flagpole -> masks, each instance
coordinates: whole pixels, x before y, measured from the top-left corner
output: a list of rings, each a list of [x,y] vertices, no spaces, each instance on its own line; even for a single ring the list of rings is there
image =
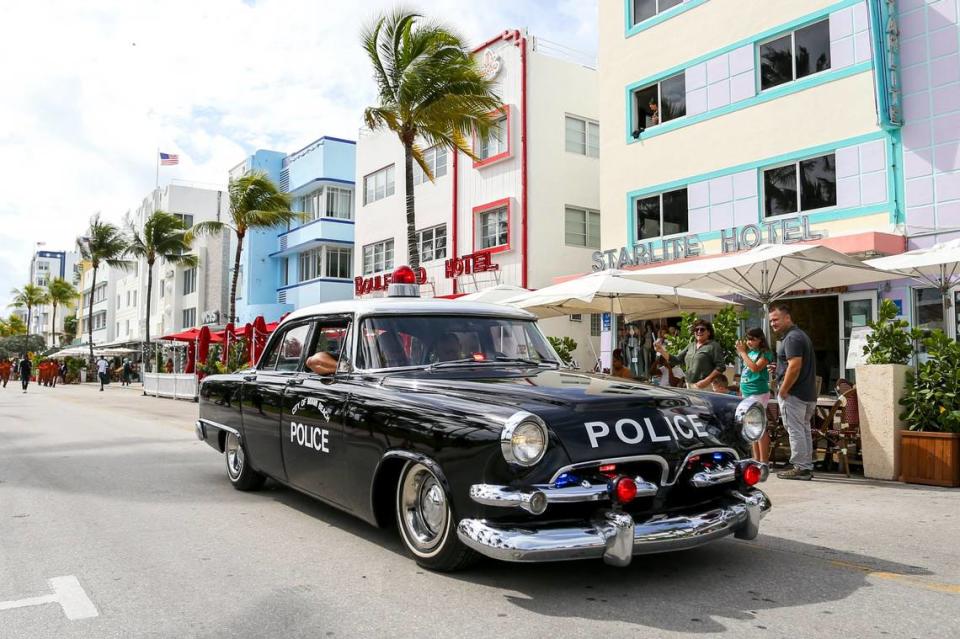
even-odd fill
[[[160,154],[158,146],[155,154],[156,170],[156,179],[155,188],[158,189],[159,187],[159,156]]]

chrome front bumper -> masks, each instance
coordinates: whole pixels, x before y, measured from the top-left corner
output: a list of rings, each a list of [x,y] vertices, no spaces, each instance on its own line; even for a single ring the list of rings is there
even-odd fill
[[[748,492],[730,490],[722,506],[696,514],[670,517],[659,515],[637,524],[627,512],[603,509],[593,521],[577,527],[540,527],[534,528],[504,527],[479,519],[465,519],[460,521],[457,532],[461,542],[479,553],[498,560],[520,562],[557,561],[602,557],[606,563],[618,566],[629,566],[633,555],[667,552],[691,548],[732,534],[741,539],[752,539],[757,536],[761,519],[771,507],[771,501],[762,491],[755,489]]]

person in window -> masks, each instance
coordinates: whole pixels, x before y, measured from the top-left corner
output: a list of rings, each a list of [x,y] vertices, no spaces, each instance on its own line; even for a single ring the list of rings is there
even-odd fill
[[[646,126],[648,127],[656,125],[660,123],[660,118],[659,107],[656,96],[652,95],[648,102],[646,114]]]
[[[445,361],[452,361],[462,359],[463,356],[459,339],[454,333],[446,333],[438,339],[435,348],[436,361],[440,362]]]
[[[710,322],[701,319],[694,322],[692,328],[694,335],[694,340],[677,356],[670,355],[662,345],[658,348],[658,352],[673,365],[680,364],[684,366],[688,388],[704,390],[709,388],[714,378],[723,375],[726,368],[724,352],[721,346],[715,341],[713,327]]]
[[[626,366],[624,359],[624,354],[622,350],[616,349],[612,355],[612,367],[611,374],[615,377],[632,380],[635,379],[629,367]]]
[[[320,375],[330,375],[336,372],[338,364],[337,359],[332,354],[325,351],[319,351],[308,358],[305,365],[313,372]]]

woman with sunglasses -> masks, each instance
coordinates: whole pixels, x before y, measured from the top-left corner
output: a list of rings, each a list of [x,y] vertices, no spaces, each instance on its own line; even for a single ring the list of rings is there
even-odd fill
[[[760,328],[753,328],[747,331],[745,340],[737,340],[736,349],[738,354],[744,365],[740,388],[742,397],[756,399],[766,408],[770,398],[769,372],[767,366],[773,359],[773,355],[770,350],[763,332]],[[766,463],[769,457],[770,439],[768,432],[764,432],[760,440],[753,444],[754,450],[754,458],[758,461]]]
[[[672,365],[683,364],[688,388],[705,390],[710,388],[713,379],[724,374],[726,367],[724,352],[722,348],[714,339],[714,331],[711,323],[702,319],[694,322],[692,328],[694,335],[694,340],[677,356],[670,355],[662,344],[656,350]]]

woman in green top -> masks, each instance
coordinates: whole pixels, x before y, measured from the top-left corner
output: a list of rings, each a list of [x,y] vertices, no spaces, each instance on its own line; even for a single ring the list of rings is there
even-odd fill
[[[769,374],[767,366],[773,359],[762,330],[758,328],[753,328],[747,331],[746,338],[737,342],[736,347],[737,352],[744,365],[744,370],[741,376],[741,395],[745,398],[753,398],[757,400],[766,408],[770,398]],[[765,431],[763,435],[754,445],[754,458],[761,462],[766,463],[768,459],[770,443],[769,434]]]
[[[726,367],[724,351],[714,338],[714,331],[711,323],[704,320],[696,320],[691,327],[695,339],[677,356],[670,355],[661,343],[657,348],[657,352],[670,362],[671,366],[683,364],[688,388],[699,389],[709,389],[714,378],[724,374]]]

